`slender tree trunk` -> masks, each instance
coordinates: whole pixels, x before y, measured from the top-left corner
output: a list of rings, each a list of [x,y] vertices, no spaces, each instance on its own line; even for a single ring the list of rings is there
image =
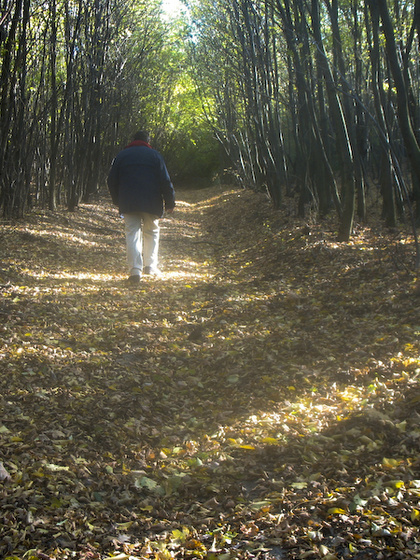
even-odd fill
[[[50,42],[50,68],[51,106],[50,117],[51,121],[50,130],[50,163],[49,186],[48,190],[49,208],[53,212],[56,208],[56,189],[57,161],[59,138],[57,128],[57,117],[58,107],[56,66],[57,52],[57,23],[56,0],[50,0],[50,27],[51,31]]]
[[[9,142],[12,130],[12,116],[15,103],[14,96],[14,92],[17,79],[17,65],[13,63],[13,56],[18,28],[22,12],[23,0],[16,0],[9,30],[3,46],[2,70],[1,75],[0,88],[0,206],[3,210],[4,216],[10,216],[12,212],[13,198],[13,184],[15,180],[13,170],[8,160],[7,154],[10,150]],[[8,13],[12,14],[12,5]]]
[[[386,50],[395,84],[397,95],[398,112],[399,124],[409,159],[417,178],[420,178],[420,147],[414,132],[410,116],[407,89],[402,70],[399,64],[393,26],[390,16],[386,0],[376,0],[382,21],[386,42]]]
[[[321,55],[320,62],[326,83],[326,87],[332,119],[337,136],[338,149],[341,162],[341,175],[343,198],[343,211],[339,229],[338,238],[339,241],[348,241],[353,230],[353,226],[355,207],[355,189],[354,162],[353,151],[348,132],[346,120],[341,102],[337,92],[336,86],[322,40],[317,45]],[[314,21],[314,28],[320,29],[319,10],[319,0],[312,0],[312,10]]]
[[[314,140],[313,131],[313,125],[308,105],[308,93],[310,88],[307,82],[307,77],[295,39],[298,34],[296,28],[296,24],[293,20],[290,1],[285,0],[283,6],[280,0],[277,0],[277,9],[283,25],[283,31],[291,57],[289,67],[291,87],[294,84],[296,88],[296,104],[299,108],[296,115],[293,116],[294,124],[294,134],[296,150],[295,161],[295,170],[296,178],[299,188],[298,214],[303,217],[305,212],[305,208],[306,204],[312,201],[312,193],[309,186],[311,152]],[[294,98],[295,94],[292,88],[289,93]]]
[[[324,162],[325,174],[324,172],[326,186],[319,187],[320,207],[320,214],[324,215],[329,211],[332,197],[340,221],[342,217],[342,205],[338,187],[330,161],[328,154],[327,141],[329,134],[329,127],[325,104],[324,93],[324,58],[325,54],[322,49],[317,48],[315,53],[318,90],[318,102],[320,118],[320,123],[315,126],[319,148]],[[312,3],[312,9],[317,11],[311,13],[312,23],[312,30],[316,45],[320,45],[322,41],[320,26],[319,9],[318,3]],[[310,106],[314,121],[316,120],[314,102],[312,97]]]
[[[355,170],[355,176],[357,200],[357,213],[359,218],[364,222],[366,221],[366,200],[365,167],[367,150],[366,125],[366,119],[361,104],[356,103],[354,108],[355,112],[355,151],[357,154],[357,164]],[[353,58],[355,62],[355,90],[357,98],[362,98],[362,45],[361,32],[359,18],[359,0],[353,0],[352,8],[354,25],[353,26],[354,39],[353,50]]]
[[[369,5],[372,23],[371,28],[366,17],[366,26],[368,38],[372,35],[370,50],[370,56],[372,71],[372,85],[376,116],[379,127],[383,134],[385,141],[381,143],[383,147],[384,153],[381,159],[380,174],[379,179],[383,202],[383,216],[387,225],[394,228],[396,221],[396,217],[394,191],[394,183],[393,179],[394,175],[391,150],[391,140],[389,129],[388,120],[386,116],[386,108],[385,93],[383,87],[384,80],[382,76],[380,61],[379,20],[379,14],[376,1],[370,0]]]

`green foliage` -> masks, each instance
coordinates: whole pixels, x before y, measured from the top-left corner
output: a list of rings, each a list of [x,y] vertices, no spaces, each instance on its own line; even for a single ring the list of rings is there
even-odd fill
[[[164,129],[166,135],[164,149],[171,172],[180,179],[209,178],[218,170],[219,162],[219,148],[214,136],[212,128],[203,111],[203,102],[199,92],[190,76],[184,72],[174,89]]]
[[[137,25],[131,23],[123,58],[126,60],[126,99],[130,98],[130,103],[120,104],[119,137],[122,143],[139,127],[147,128],[151,134],[153,144],[165,157],[171,176],[177,180],[192,180],[196,177],[209,177],[218,169],[218,145],[213,136],[212,130],[203,112],[202,99],[189,70],[190,65],[186,44],[189,33],[187,21],[181,17],[167,21],[162,15],[158,6],[152,20],[152,33],[147,44],[144,44],[144,16],[140,17]],[[146,60],[141,64],[142,72],[141,77],[136,70],[136,62],[143,56]]]
[[[73,210],[81,200],[86,200],[104,184],[109,165],[116,152],[139,127],[150,129],[156,147],[170,157],[173,175],[210,174],[216,166],[217,145],[202,114],[194,86],[186,73],[185,41],[188,31],[186,21],[163,18],[161,1],[99,0],[95,2],[62,0],[26,3],[28,10],[20,14],[18,4],[5,11],[2,30],[2,53],[0,67],[4,83],[0,89],[0,155],[5,164],[0,180],[0,205],[6,215],[22,215],[31,203],[54,208],[63,202]],[[9,40],[11,48],[9,58],[4,49]]]

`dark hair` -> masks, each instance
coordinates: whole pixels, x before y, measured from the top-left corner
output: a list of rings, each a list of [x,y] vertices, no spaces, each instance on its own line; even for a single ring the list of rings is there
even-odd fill
[[[143,130],[141,130],[136,132],[133,138],[133,140],[140,140],[145,142],[149,142],[150,140],[150,138],[149,133]]]

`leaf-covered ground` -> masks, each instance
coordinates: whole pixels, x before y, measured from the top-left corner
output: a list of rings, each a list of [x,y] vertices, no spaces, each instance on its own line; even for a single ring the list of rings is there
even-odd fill
[[[413,287],[414,246],[409,234],[359,227],[350,243],[336,244],[333,225],[297,222],[288,209],[275,213],[261,194],[217,189],[180,192],[176,214],[162,221],[162,279],[145,278],[139,289],[127,289],[122,221],[106,201],[81,206],[76,213],[35,212],[24,222],[0,227],[0,557],[24,560],[185,559],[393,559],[420,558],[420,418],[419,299]]]

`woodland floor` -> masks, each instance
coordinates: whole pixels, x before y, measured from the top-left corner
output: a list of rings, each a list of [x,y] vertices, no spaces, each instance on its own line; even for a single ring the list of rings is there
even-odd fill
[[[106,200],[82,206],[74,213],[33,212],[25,222],[0,226],[0,557],[23,560],[186,559],[393,559],[420,558],[420,322],[419,299],[413,286],[414,245],[408,232],[358,227],[350,243],[335,243],[334,223],[298,222],[287,208],[274,213],[264,196],[252,192],[215,189],[179,192],[175,215],[162,220],[161,262],[163,278],[145,278],[138,290],[125,287],[125,254],[122,222]]]

